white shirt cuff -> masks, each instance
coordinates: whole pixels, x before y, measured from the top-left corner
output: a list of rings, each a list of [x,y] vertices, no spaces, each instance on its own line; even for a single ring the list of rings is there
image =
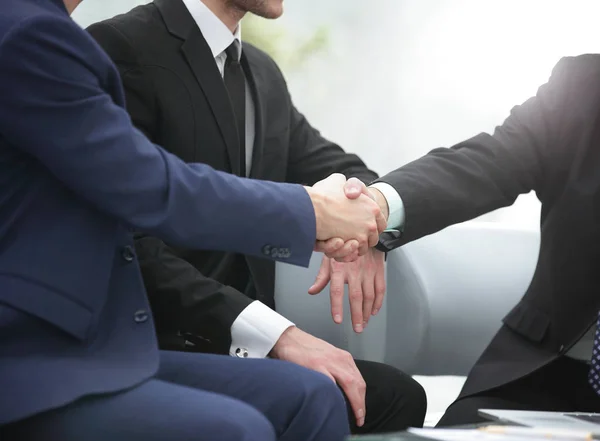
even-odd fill
[[[382,182],[377,182],[369,186],[375,188],[381,192],[387,201],[389,210],[389,214],[387,226],[388,229],[402,229],[405,221],[405,210],[403,202],[397,191],[389,184]]]
[[[242,358],[265,358],[285,331],[295,324],[290,321],[259,301],[254,301],[243,310],[238,316],[231,327],[231,333],[232,343],[230,349],[230,355]]]

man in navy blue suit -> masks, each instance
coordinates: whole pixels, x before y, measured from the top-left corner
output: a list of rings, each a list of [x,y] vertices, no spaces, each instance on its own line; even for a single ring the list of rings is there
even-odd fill
[[[123,91],[116,68],[92,38],[71,21],[69,14],[81,0],[3,0],[0,6],[0,393],[0,438],[4,440],[200,440],[341,440],[349,432],[345,406],[340,390],[326,376],[283,362],[158,351],[153,324],[133,246],[132,231],[143,231],[182,246],[233,251],[306,266],[317,239],[333,257],[356,256],[375,244],[386,223],[376,202],[363,195],[354,200],[346,199],[342,188],[347,179],[337,174],[311,187],[240,179],[199,164],[186,164],[150,142],[133,127],[124,107]]]

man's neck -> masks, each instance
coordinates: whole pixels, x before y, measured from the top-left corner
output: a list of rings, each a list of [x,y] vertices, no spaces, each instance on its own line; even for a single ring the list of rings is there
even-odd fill
[[[63,0],[64,3],[67,10],[69,14],[70,15],[81,2],[83,0]]]
[[[245,14],[245,12],[231,6],[230,2],[222,0],[198,0],[203,2],[230,30],[233,34],[234,33]]]

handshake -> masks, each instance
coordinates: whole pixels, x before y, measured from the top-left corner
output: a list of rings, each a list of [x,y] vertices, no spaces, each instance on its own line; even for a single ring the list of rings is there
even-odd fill
[[[339,261],[350,262],[367,253],[369,249],[377,244],[380,235],[387,227],[388,210],[387,201],[378,190],[367,188],[365,184],[355,178],[347,179],[341,174],[334,174],[306,189],[312,201],[316,218],[317,241],[315,249]]]

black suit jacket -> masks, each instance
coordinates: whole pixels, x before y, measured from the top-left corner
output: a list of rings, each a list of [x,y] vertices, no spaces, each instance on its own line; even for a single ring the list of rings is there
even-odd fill
[[[91,26],[88,30],[118,66],[125,86],[128,110],[135,124],[152,140],[189,162],[204,162],[219,170],[238,173],[239,156],[234,116],[224,84],[208,45],[196,24],[181,0],[158,0],[150,4],[138,7],[128,13]],[[183,333],[202,350],[228,353],[231,342],[230,331],[231,324],[252,299],[229,285],[230,281],[240,277],[235,271],[251,271],[253,285],[252,296],[273,308],[275,265],[270,261],[249,257],[241,268],[236,263],[237,256],[228,253],[202,252],[172,247],[153,237],[139,237],[136,246],[163,347],[178,347],[180,340],[171,340],[176,333]],[[256,132],[250,178],[311,184],[336,172],[358,177],[368,183],[377,177],[356,155],[346,153],[338,146],[324,139],[293,106],[284,78],[276,64],[268,55],[244,42],[242,64],[253,94],[256,113]]]
[[[503,320],[504,325],[474,367],[463,391],[463,396],[490,389],[522,377],[566,353],[597,319],[600,308],[600,111],[600,55],[586,55],[561,60],[554,70],[549,82],[540,88],[536,96],[514,109],[504,123],[496,129],[493,135],[481,134],[449,149],[439,149],[381,178],[395,187],[403,199],[406,211],[406,223],[403,236],[398,241],[388,236],[384,241],[390,249],[432,233],[452,224],[470,219],[495,209],[513,204],[518,195],[535,190],[542,203],[541,228],[541,246],[536,270],[532,281],[523,298]]]

